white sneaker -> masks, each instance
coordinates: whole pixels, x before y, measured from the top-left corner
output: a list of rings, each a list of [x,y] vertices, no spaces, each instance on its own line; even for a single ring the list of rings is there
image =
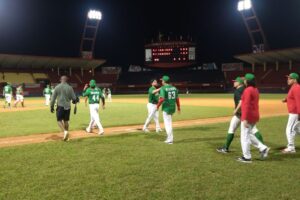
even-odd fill
[[[69,132],[65,131],[64,134],[63,142],[64,141],[69,141]]]
[[[143,128],[143,132],[148,133],[150,132],[149,129],[145,128]]]
[[[157,128],[156,131],[156,133],[162,132],[162,129],[161,128]]]
[[[296,152],[296,150],[294,149],[286,148],[282,150],[281,149],[281,153],[286,154],[295,154]]]
[[[100,130],[102,131],[98,131],[100,132],[98,133],[100,136],[104,135],[104,130]]]
[[[169,144],[173,144],[173,141],[166,141],[168,140],[164,141],[164,143]]]
[[[91,129],[87,128],[86,127],[86,132],[89,133],[91,133]]]

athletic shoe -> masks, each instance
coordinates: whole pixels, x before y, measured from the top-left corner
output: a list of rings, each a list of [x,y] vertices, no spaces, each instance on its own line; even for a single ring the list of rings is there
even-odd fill
[[[164,141],[164,143],[169,144],[173,144],[173,141]]]
[[[102,131],[98,131],[100,132],[98,133],[100,136],[104,135],[104,130],[100,130]]]
[[[91,133],[91,129],[87,128],[86,127],[86,132],[89,133]]]
[[[251,159],[247,159],[242,156],[243,157],[239,157],[237,160],[238,162],[247,163],[252,163],[252,160]]]
[[[284,148],[286,149],[281,150],[281,153],[286,154],[295,154],[296,152],[296,150],[294,149]]]
[[[269,154],[270,149],[268,146],[266,149],[261,152],[260,151],[261,157],[261,159],[264,159],[268,157],[268,152]]]
[[[150,132],[149,129],[145,128],[143,128],[143,132],[148,133]]]
[[[225,154],[229,153],[229,150],[226,148],[224,147],[222,147],[217,149],[216,148],[217,152]]]
[[[160,128],[156,129],[156,133],[162,132],[162,130],[163,129]]]
[[[69,132],[65,132],[64,135],[63,141],[69,141]]]

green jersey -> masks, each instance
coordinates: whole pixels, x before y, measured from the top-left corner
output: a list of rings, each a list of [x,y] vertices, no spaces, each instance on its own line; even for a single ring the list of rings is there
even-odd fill
[[[103,94],[101,90],[101,89],[96,87],[96,88],[93,89],[91,88],[86,89],[83,93],[84,98],[85,97],[88,97],[89,104],[99,104],[100,102],[100,98],[103,98]]]
[[[160,93],[160,97],[165,99],[162,105],[162,110],[168,114],[170,115],[175,113],[176,109],[176,101],[178,97],[178,89],[175,87],[171,85],[166,85],[162,87],[161,86]]]
[[[18,87],[16,90],[16,94],[18,95],[22,95],[23,94],[23,90],[22,87]]]
[[[245,89],[243,86],[239,88],[237,88],[234,92],[234,99],[235,107],[236,109],[241,99],[243,93]],[[241,111],[240,109],[236,115],[239,117],[241,116]]]
[[[51,95],[52,94],[52,90],[49,88],[45,88],[44,91],[44,95]]]
[[[153,86],[149,88],[148,93],[148,99],[149,103],[156,104],[158,103],[159,98],[159,94],[157,93],[153,94],[153,91],[157,89]]]
[[[6,85],[4,88],[3,93],[6,94],[12,94],[12,87],[10,85]]]

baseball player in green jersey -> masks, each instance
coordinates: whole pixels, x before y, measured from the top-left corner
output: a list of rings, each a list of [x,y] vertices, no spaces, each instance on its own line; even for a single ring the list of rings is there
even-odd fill
[[[165,129],[167,134],[167,138],[165,141],[166,144],[173,144],[173,133],[172,120],[172,116],[176,111],[176,106],[177,104],[177,109],[180,114],[181,109],[180,108],[180,101],[178,95],[178,89],[175,87],[169,84],[171,79],[167,76],[163,76],[161,80],[163,85],[160,89],[160,96],[159,101],[157,105],[157,111],[162,104],[163,117]]]
[[[245,89],[244,81],[243,78],[239,77],[238,77],[234,80],[233,81],[233,85],[235,89],[234,94],[234,100],[235,108],[234,115],[231,120],[227,136],[225,145],[224,146],[217,149],[218,152],[223,153],[228,153],[229,151],[230,146],[234,138],[234,135],[241,123],[241,98],[243,93]],[[256,126],[254,128],[253,126],[252,132],[257,138],[259,140],[263,143],[263,138]]]
[[[43,89],[43,94],[45,98],[45,105],[48,106],[49,106],[50,100],[52,93],[52,91],[49,85],[48,84],[44,90]]]
[[[24,106],[24,93],[22,85],[19,85],[16,89],[16,100],[14,104],[14,107],[17,107],[17,105],[20,101],[23,108]]]
[[[60,81],[62,82],[56,86],[53,93],[51,98],[50,107],[51,113],[54,113],[54,106],[56,101],[57,106],[56,113],[57,121],[59,126],[64,133],[64,137],[63,140],[68,142],[69,138],[69,125],[71,106],[71,100],[73,104],[75,104],[79,102],[79,98],[75,95],[73,88],[68,84],[68,77],[66,76],[62,76]]]
[[[89,125],[86,129],[87,133],[91,133],[93,126],[94,123],[96,123],[98,127],[99,131],[98,135],[102,135],[104,134],[104,130],[101,123],[100,124],[99,109],[100,98],[102,101],[102,108],[105,109],[105,99],[101,89],[96,86],[96,82],[95,80],[91,80],[90,83],[85,85],[83,93],[83,97],[88,97],[89,106],[90,110],[90,115],[91,119]]]
[[[12,90],[13,92],[12,87],[10,83],[6,83],[8,84],[4,87],[3,91],[3,95],[5,98],[5,103],[4,107],[5,109],[7,104],[9,109],[10,108],[11,108],[12,92]]]
[[[159,120],[159,111],[157,110],[157,106],[159,98],[159,94],[160,88],[157,89],[158,84],[157,80],[151,80],[151,86],[148,91],[148,105],[147,103],[148,116],[143,127],[143,131],[146,133],[148,133],[149,132],[148,127],[152,119],[154,119],[156,126],[156,132],[158,133],[162,131],[160,127]]]
[[[55,87],[53,85],[52,84],[51,89],[51,96],[54,92]]]

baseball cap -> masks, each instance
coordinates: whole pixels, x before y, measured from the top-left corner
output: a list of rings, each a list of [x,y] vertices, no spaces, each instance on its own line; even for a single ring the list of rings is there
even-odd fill
[[[299,79],[299,75],[296,73],[292,73],[286,77],[289,77],[287,78],[294,79]]]
[[[95,80],[91,80],[89,84],[91,88],[92,87],[95,87],[96,85],[96,81]]]
[[[237,77],[234,81],[233,79],[233,82],[237,82],[241,84],[242,83],[244,82],[242,78],[241,77]]]
[[[164,76],[160,79],[166,82],[170,81],[170,77],[165,75],[166,76]]]
[[[247,73],[244,78],[246,79],[244,80],[251,81],[255,79],[255,75],[250,73]]]

